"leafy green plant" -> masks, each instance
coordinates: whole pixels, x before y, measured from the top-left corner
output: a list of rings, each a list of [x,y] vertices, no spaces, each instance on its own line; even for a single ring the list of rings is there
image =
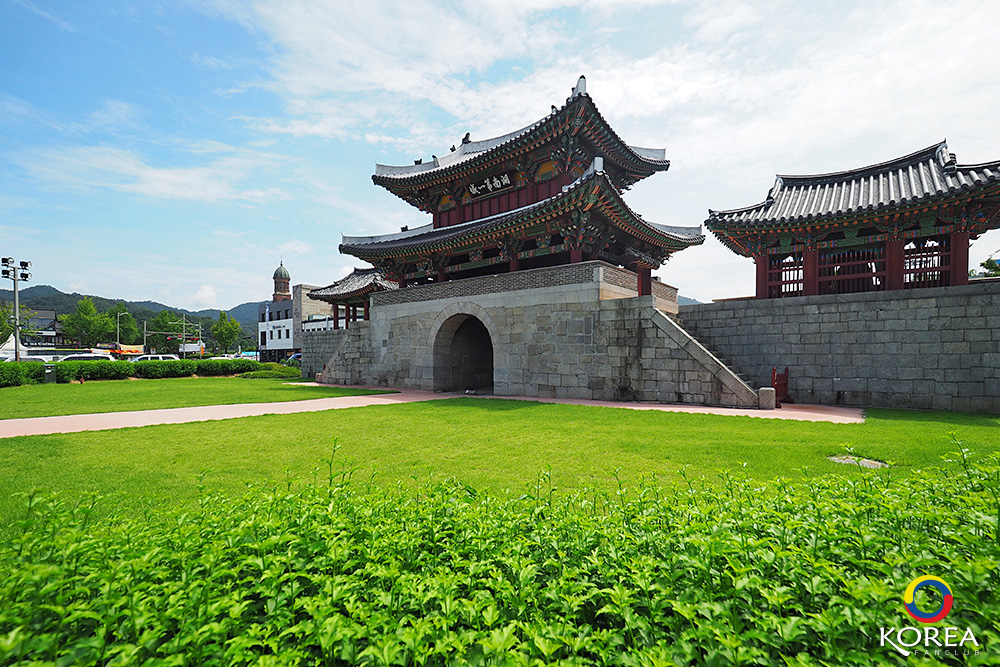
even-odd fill
[[[894,650],[879,645],[879,628],[909,624],[900,599],[908,581],[929,572],[946,578],[956,597],[946,624],[971,628],[980,643],[978,654],[939,657],[944,664],[996,665],[999,549],[992,522],[1000,471],[996,460],[981,460],[960,451],[970,463],[966,475],[936,469],[894,479],[877,472],[793,482],[757,483],[741,473],[723,475],[718,485],[699,478],[673,487],[621,481],[614,492],[585,490],[563,498],[545,472],[520,496],[488,494],[459,482],[429,483],[412,490],[391,490],[351,480],[354,469],[337,467],[331,454],[319,480],[296,489],[293,481],[274,488],[255,488],[239,499],[203,493],[195,510],[187,508],[93,524],[94,497],[70,504],[56,497],[29,493],[13,536],[0,546],[0,664],[407,665],[910,665]]]
[[[209,359],[197,361],[197,375],[203,376],[237,375],[243,373],[261,370],[263,367],[259,362],[248,359]]]
[[[263,369],[261,370],[242,373],[239,377],[251,379],[284,378],[301,378],[301,371],[297,368],[289,367],[279,363],[273,362],[268,362],[263,364]]]
[[[133,363],[135,377],[149,379],[188,377],[194,375],[197,367],[196,362],[191,360],[147,360]]]

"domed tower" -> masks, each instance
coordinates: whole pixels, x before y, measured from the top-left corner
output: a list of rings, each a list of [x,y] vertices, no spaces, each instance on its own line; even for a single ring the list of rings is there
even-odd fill
[[[283,265],[283,260],[273,274],[274,286],[273,301],[278,301],[291,300],[290,283],[290,275],[288,271]]]

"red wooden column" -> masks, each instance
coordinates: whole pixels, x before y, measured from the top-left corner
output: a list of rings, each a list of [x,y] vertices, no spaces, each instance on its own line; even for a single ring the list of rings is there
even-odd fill
[[[951,252],[951,274],[950,285],[963,285],[968,284],[968,273],[970,232],[966,231],[960,231],[956,232],[952,232],[950,240]]]
[[[814,295],[818,294],[818,250],[813,249],[804,251],[803,258],[803,289],[805,295]]]
[[[340,304],[333,304],[333,314],[334,320],[333,329],[339,329],[340,327],[339,322],[339,318]]]
[[[886,243],[886,286],[888,290],[896,290],[903,289],[904,285],[904,264],[905,256],[904,243],[902,239],[888,239]]]
[[[764,299],[768,298],[769,261],[767,253],[762,253],[754,256],[754,260],[756,265],[756,298],[760,299]]]
[[[514,272],[519,270],[519,262],[518,258],[514,257],[509,260],[509,272]]]
[[[350,305],[344,303],[344,328],[349,330],[350,318]]]
[[[646,296],[651,295],[651,268],[639,265],[637,273],[637,284],[638,296]]]
[[[581,249],[570,249],[570,263],[578,263],[583,261],[583,253]]]
[[[438,269],[436,277],[436,282],[444,282],[446,279],[445,273],[445,269],[443,267]]]
[[[363,319],[367,322],[370,318],[370,301],[366,300],[364,303],[364,312]]]

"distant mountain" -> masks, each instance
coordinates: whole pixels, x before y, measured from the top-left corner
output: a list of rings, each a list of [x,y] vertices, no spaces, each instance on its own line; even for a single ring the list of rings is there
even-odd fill
[[[678,305],[694,305],[702,303],[692,298],[690,298],[682,295],[678,295]]]
[[[208,309],[193,311],[174,307],[153,301],[140,301],[134,302],[77,293],[68,294],[48,285],[35,285],[19,291],[19,300],[22,305],[33,310],[53,310],[59,315],[75,312],[77,302],[89,295],[100,313],[105,311],[122,302],[139,323],[152,318],[156,313],[165,310],[181,313],[197,318],[217,320],[220,311],[216,309]],[[244,332],[256,337],[257,306],[262,302],[246,302],[226,311],[229,316],[239,321]],[[0,301],[13,301],[13,290],[0,290]]]

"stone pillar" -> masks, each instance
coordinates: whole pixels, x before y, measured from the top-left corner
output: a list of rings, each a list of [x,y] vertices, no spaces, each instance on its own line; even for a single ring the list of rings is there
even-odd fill
[[[950,285],[963,285],[968,284],[969,260],[969,253],[970,233],[967,231],[955,231],[950,236],[951,258],[951,268]]]
[[[813,249],[804,251],[803,256],[803,290],[805,295],[814,295],[818,294],[818,250]]]
[[[756,298],[760,299],[764,299],[768,298],[769,257],[765,252],[754,256],[756,268]]]
[[[896,290],[903,289],[904,285],[904,264],[905,254],[904,243],[902,239],[890,239],[886,241],[886,288],[889,290]]]

